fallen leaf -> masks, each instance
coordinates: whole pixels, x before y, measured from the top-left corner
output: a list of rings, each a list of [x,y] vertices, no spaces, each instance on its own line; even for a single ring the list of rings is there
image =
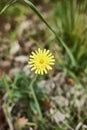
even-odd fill
[[[15,129],[18,130],[18,128],[22,128],[25,127],[26,123],[27,125],[28,119],[24,117],[21,117],[17,119],[14,124]]]

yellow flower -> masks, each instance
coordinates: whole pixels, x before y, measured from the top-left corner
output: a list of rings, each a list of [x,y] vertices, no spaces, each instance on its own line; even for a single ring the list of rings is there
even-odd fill
[[[51,65],[53,65],[55,61],[54,56],[49,52],[51,51],[44,49],[45,50],[41,50],[39,47],[37,51],[36,49],[36,51],[31,53],[30,58],[28,64],[29,62],[32,72],[34,70],[36,74],[42,74],[43,76],[44,72],[46,75],[47,71],[47,70],[51,70],[52,69]]]

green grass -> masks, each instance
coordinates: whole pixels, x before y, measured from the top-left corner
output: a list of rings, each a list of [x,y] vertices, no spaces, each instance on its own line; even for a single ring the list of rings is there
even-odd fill
[[[62,62],[62,60],[60,66],[67,68],[67,72],[69,70],[73,72],[74,72],[74,74],[78,75],[83,72],[84,74],[84,72],[87,67],[87,60],[86,62],[87,54],[87,48],[86,50],[87,44],[87,27],[85,23],[87,22],[86,12],[86,8],[87,2],[84,0],[82,1],[84,2],[78,2],[75,0],[67,0],[63,1],[65,0],[59,0],[55,5],[54,3],[53,8],[51,12],[51,24],[53,24],[55,29],[56,33],[61,36],[65,43],[68,47],[74,56],[74,57],[76,61],[76,66],[72,66],[72,65],[69,58],[68,57],[66,52],[63,48],[62,51],[64,55],[64,59],[60,59],[65,61]],[[50,41],[49,42],[50,44]]]

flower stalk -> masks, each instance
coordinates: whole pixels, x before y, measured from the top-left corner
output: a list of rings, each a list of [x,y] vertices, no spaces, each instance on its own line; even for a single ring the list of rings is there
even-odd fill
[[[36,75],[31,82],[29,86],[29,88],[30,88],[35,102],[37,109],[40,119],[42,119],[43,115],[42,117],[42,114],[38,100],[33,87],[33,83],[34,83],[37,77],[37,75]]]

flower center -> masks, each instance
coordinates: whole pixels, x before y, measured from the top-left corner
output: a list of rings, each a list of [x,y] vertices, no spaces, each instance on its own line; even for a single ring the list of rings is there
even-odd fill
[[[44,60],[42,58],[39,62],[41,63],[39,64],[43,64],[44,62]]]

